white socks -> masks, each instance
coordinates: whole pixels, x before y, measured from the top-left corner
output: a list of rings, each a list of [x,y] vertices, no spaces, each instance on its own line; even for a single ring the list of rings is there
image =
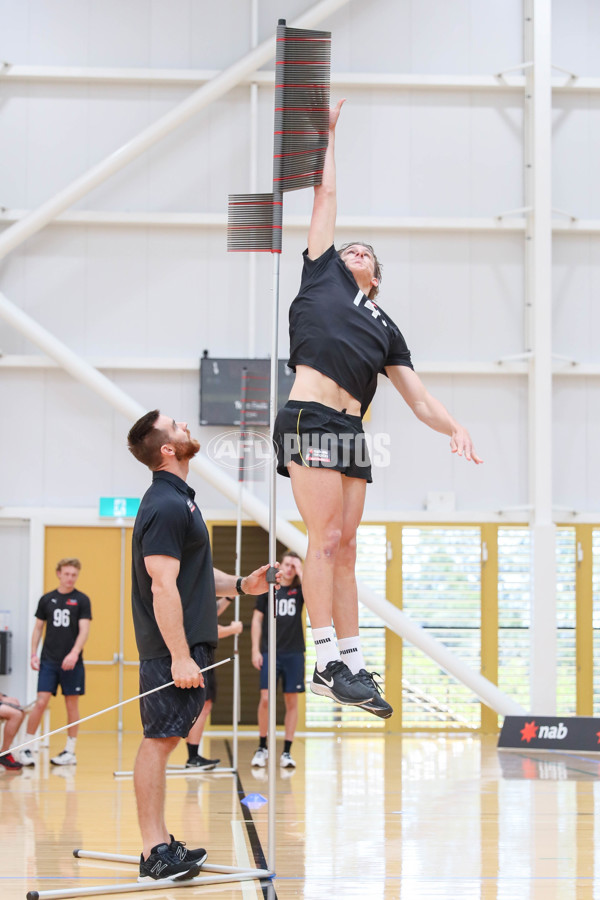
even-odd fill
[[[317,658],[317,671],[323,671],[329,662],[337,660],[340,656],[335,639],[335,633],[332,626],[318,628],[313,628],[312,632]]]
[[[362,669],[366,669],[366,666],[361,647],[360,636],[358,636],[342,639],[338,639],[338,646],[341,660],[345,663],[353,674],[357,674]]]
[[[70,753],[75,754],[76,737],[67,737],[66,742],[66,748],[65,746],[66,751]]]

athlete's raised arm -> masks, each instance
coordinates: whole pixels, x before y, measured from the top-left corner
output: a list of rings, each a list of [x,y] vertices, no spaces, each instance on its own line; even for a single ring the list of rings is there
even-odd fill
[[[330,110],[329,121],[329,136],[328,145],[325,157],[322,183],[314,187],[314,203],[308,237],[308,255],[310,259],[316,259],[333,244],[337,209],[336,189],[335,146],[335,130],[342,106],[345,100],[339,101],[335,108]]]

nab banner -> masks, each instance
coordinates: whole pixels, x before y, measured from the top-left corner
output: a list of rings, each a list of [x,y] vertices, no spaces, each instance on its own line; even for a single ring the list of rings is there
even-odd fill
[[[544,717],[532,716],[505,716],[497,748],[575,751],[593,751],[600,752],[600,718],[586,717]]]

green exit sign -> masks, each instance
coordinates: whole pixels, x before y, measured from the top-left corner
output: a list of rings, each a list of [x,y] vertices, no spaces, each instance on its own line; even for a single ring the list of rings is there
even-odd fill
[[[121,518],[136,517],[140,504],[140,498],[110,497],[101,497],[99,503],[99,515],[102,517]]]

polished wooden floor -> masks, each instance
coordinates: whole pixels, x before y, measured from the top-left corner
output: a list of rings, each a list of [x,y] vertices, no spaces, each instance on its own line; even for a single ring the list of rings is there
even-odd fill
[[[255,882],[151,891],[152,898],[306,898],[312,900],[452,898],[480,898],[484,900],[550,900],[554,898],[600,898],[600,818],[596,820],[600,786],[600,762],[592,755],[565,755],[497,753],[495,737],[462,735],[349,736],[298,737],[292,746],[298,769],[277,773],[277,876],[270,887]],[[41,751],[38,767],[16,774],[0,771],[1,899],[24,898],[28,890],[48,891],[134,881],[134,867],[73,859],[74,848],[138,855],[140,848],[131,778],[115,779],[112,771],[131,768],[139,739],[137,735],[82,734],[78,740],[76,770],[50,767],[47,751]],[[239,800],[248,793],[267,794],[267,775],[249,766],[257,740],[243,736],[239,743],[239,780],[229,773],[169,776],[167,812],[170,830],[192,845],[206,846],[212,863],[243,867],[267,852],[267,804],[246,814]],[[205,738],[204,753],[227,760],[227,738]],[[54,754],[64,746],[57,736],[50,748]],[[172,762],[183,762],[183,750],[178,750]]]

